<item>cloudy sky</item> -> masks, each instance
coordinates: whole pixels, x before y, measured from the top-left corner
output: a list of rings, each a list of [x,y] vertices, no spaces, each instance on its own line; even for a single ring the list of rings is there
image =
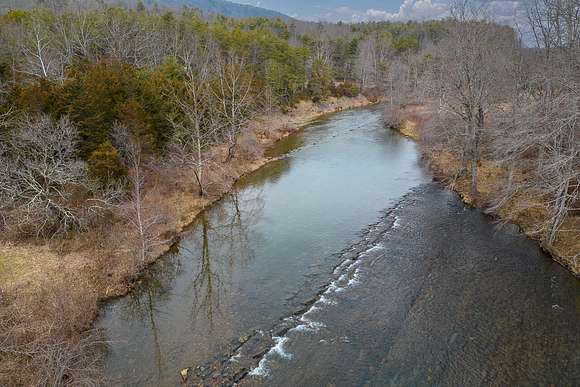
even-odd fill
[[[345,22],[375,20],[393,20],[401,21],[435,19],[445,17],[448,11],[448,5],[447,0],[290,0],[232,0],[237,2],[250,4],[278,11],[299,19],[315,21],[322,20],[335,22],[340,20]],[[519,1],[490,0],[490,8],[497,21],[508,23],[517,13]]]

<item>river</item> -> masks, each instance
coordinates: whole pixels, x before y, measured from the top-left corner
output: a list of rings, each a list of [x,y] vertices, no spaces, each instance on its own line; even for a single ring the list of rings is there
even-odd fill
[[[239,181],[234,191],[201,214],[172,253],[157,263],[134,292],[105,306],[97,325],[105,331],[109,343],[106,359],[106,370],[114,385],[176,386],[181,383],[180,371],[188,368],[188,383],[309,386],[326,385],[579,385],[580,373],[580,282],[543,254],[536,245],[511,227],[500,229],[477,210],[465,207],[454,194],[433,183],[421,165],[415,144],[383,126],[380,106],[342,112],[322,119],[279,142],[269,153],[280,158]]]

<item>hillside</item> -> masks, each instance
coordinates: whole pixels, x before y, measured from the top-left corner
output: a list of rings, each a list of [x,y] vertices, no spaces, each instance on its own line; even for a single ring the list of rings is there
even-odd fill
[[[170,7],[179,7],[186,6],[200,9],[204,13],[220,14],[228,17],[237,18],[261,17],[272,18],[280,18],[286,20],[290,20],[291,18],[284,14],[271,10],[245,4],[241,4],[223,0],[163,0],[158,2],[159,5]]]
[[[267,9],[246,4],[241,4],[224,0],[141,0],[148,7],[157,6],[178,10],[184,7],[196,8],[200,10],[205,14],[220,14],[229,17],[238,19],[256,17],[263,17],[273,19],[280,18],[284,20],[293,20],[292,18],[282,13]],[[5,12],[11,9],[29,9],[34,7],[45,6],[46,2],[42,0],[5,0],[0,2],[0,12]],[[125,5],[135,6],[138,0],[104,0],[102,3],[113,5]],[[73,4],[77,0],[54,0],[55,10]],[[91,8],[101,3],[97,0],[93,1],[83,1],[83,8]]]

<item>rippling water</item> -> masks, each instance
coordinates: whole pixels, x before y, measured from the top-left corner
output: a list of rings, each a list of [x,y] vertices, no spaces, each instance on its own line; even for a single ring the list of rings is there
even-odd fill
[[[480,211],[467,208],[452,194],[431,183],[414,190],[390,213],[369,229],[366,237],[343,254],[345,268],[341,275],[357,276],[354,283],[343,280],[337,288],[334,280],[324,293],[325,302],[315,303],[307,318],[317,322],[317,330],[286,332],[282,346],[276,352],[267,354],[242,384],[260,384],[282,386],[312,385],[377,386],[441,385],[448,386],[580,385],[580,282],[541,252],[536,244],[512,229],[499,231]]]
[[[419,165],[415,144],[382,127],[379,108],[351,110],[322,120],[278,143],[271,153],[284,156],[241,181],[236,191],[203,213],[186,233],[176,253],[159,263],[137,292],[107,305],[99,322],[111,340],[106,367],[116,385],[174,386],[180,383],[179,371],[190,366],[190,380],[221,384],[301,386],[318,385],[580,385],[580,282],[540,252],[536,244],[511,229],[498,230],[480,211],[466,208],[453,194],[432,183]]]
[[[241,181],[235,192],[202,214],[184,237],[177,253],[156,266],[149,280],[131,295],[106,305],[98,325],[104,328],[111,343],[107,360],[107,371],[118,385],[174,385],[179,382],[179,369],[204,362],[225,350],[232,341],[257,329],[265,329],[312,297],[326,282],[339,258],[335,253],[356,240],[361,230],[378,219],[381,211],[394,203],[411,188],[428,180],[419,164],[414,143],[393,133],[382,125],[379,108],[346,111],[320,121],[278,143],[271,154],[284,156]]]

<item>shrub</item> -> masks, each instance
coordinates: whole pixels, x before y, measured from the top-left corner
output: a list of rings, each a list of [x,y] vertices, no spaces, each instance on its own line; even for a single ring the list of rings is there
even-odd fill
[[[359,95],[361,90],[359,85],[355,83],[350,81],[345,81],[347,82],[337,84],[333,86],[333,90],[332,91],[334,96],[338,98],[345,96],[348,97],[355,97]]]
[[[126,170],[121,162],[118,150],[112,145],[110,141],[103,142],[91,154],[88,159],[89,171],[92,177],[103,183],[105,183],[110,180],[118,180],[127,174]]]
[[[380,98],[382,95],[381,91],[377,88],[367,88],[362,91],[362,95],[363,95],[370,101],[374,103],[374,102],[378,102]]]
[[[96,310],[96,299],[88,293],[70,289],[68,283],[55,284],[51,282],[40,284],[38,291],[32,294],[16,293],[9,294],[0,288],[0,385],[13,386],[104,385],[104,379],[100,367],[102,355],[102,340],[97,331],[84,329],[89,327],[92,317]]]

